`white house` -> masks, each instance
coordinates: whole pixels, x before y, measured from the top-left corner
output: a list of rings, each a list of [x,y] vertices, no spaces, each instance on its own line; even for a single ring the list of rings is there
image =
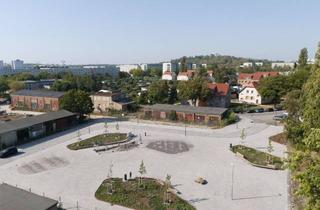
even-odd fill
[[[271,67],[272,69],[277,68],[294,68],[295,64],[295,62],[273,62],[271,65]]]
[[[259,66],[259,67],[263,66],[263,62],[255,62],[255,66]]]
[[[162,80],[174,80],[175,78],[175,73],[174,72],[166,71],[165,71],[162,76]]]
[[[180,81],[188,81],[189,80],[189,76],[188,72],[179,72],[178,77],[177,75],[177,80]]]
[[[163,74],[166,72],[172,72],[172,64],[170,63],[163,63],[162,66],[162,70]]]
[[[122,65],[118,65],[117,68],[118,68],[120,72],[124,72],[128,73],[131,71],[129,70],[136,69],[140,66],[136,64],[120,64]]]
[[[262,104],[262,100],[261,96],[258,91],[255,84],[250,85],[252,86],[247,86],[242,89],[239,94],[239,101],[243,103],[254,104]]]
[[[253,67],[253,62],[245,62],[241,65],[239,66],[243,68]]]

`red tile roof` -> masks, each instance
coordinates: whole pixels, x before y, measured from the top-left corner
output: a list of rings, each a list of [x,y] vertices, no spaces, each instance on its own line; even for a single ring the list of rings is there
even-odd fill
[[[177,75],[182,76],[189,76],[188,72],[179,72],[179,74]]]
[[[238,79],[250,79],[258,81],[260,81],[262,78],[272,76],[277,76],[280,74],[277,72],[256,72],[251,74],[247,73],[240,73]]]
[[[221,83],[208,83],[208,88],[215,91],[220,95],[225,96],[228,94],[229,90],[229,84]]]
[[[172,76],[172,72],[168,71],[166,71],[162,74],[164,75],[168,75]]]

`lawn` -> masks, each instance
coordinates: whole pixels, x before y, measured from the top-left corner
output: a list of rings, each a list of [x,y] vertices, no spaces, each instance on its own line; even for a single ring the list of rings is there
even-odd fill
[[[134,179],[124,182],[119,178],[112,178],[113,184],[112,188],[114,189],[112,194],[108,193],[107,189],[108,183],[110,183],[110,179],[106,180],[102,183],[98,189],[95,194],[96,198],[103,201],[122,206],[134,209],[145,210],[196,210],[192,205],[180,198],[175,194],[170,192],[169,195],[171,202],[167,204],[164,203],[166,194],[166,190],[165,186],[161,184],[154,179],[147,178],[143,178],[142,181],[144,187],[139,186],[139,178]]]
[[[67,146],[68,148],[72,150],[76,150],[90,148],[96,146],[102,146],[106,145],[123,141],[127,139],[127,134],[125,133],[108,133],[106,134],[98,135],[87,139],[76,142]]]
[[[254,164],[267,167],[273,167],[276,169],[282,169],[283,165],[283,161],[280,158],[264,152],[259,151],[253,148],[248,147],[241,145],[237,145],[232,147],[232,151],[235,153],[240,153],[245,159]]]

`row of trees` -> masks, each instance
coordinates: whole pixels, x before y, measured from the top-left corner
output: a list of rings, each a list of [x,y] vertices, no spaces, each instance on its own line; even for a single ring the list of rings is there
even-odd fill
[[[292,148],[289,154],[288,166],[292,170],[293,180],[299,185],[295,192],[305,200],[303,205],[305,209],[320,209],[320,108],[319,110],[320,101],[320,42],[318,48],[315,58],[315,65],[308,65],[307,62],[308,54],[306,49],[301,50],[299,58],[299,64],[298,68],[291,78],[292,84],[288,84],[289,88],[287,86],[288,91],[285,103],[289,115],[285,127],[287,132],[287,136]]]

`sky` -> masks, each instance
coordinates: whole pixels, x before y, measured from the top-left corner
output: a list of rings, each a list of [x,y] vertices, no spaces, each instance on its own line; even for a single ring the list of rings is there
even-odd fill
[[[112,64],[147,63],[160,62],[184,56],[215,54],[231,55],[244,57],[291,61],[296,59],[301,48],[307,47],[309,51],[309,56],[314,57],[315,50],[320,38],[320,0],[169,0],[0,0],[0,59],[9,62],[14,59],[22,59],[26,62],[49,63],[60,63],[64,61],[68,64]]]

